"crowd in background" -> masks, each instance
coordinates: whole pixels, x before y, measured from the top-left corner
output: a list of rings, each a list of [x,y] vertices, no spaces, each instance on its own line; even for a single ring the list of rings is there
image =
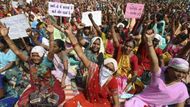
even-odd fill
[[[14,7],[11,0],[0,0],[0,19],[13,16],[20,14],[25,14],[30,26],[26,31],[29,36],[12,40],[9,36],[9,28],[0,22],[0,107],[35,107],[39,106],[52,107],[141,107],[190,107],[190,101],[189,97],[190,87],[189,66],[190,60],[190,2],[183,0],[166,1],[136,0],[113,0],[109,1],[99,0],[59,0],[60,3],[74,4],[74,11],[70,17],[52,16],[48,14],[48,4],[49,0],[34,0],[28,4],[25,0],[18,0],[18,7]],[[130,18],[125,18],[125,14],[127,3],[141,3],[145,4],[143,13],[140,19]],[[82,12],[89,11],[102,11],[102,25],[98,26],[94,19],[92,14],[87,15],[93,26],[85,26],[82,22]]]

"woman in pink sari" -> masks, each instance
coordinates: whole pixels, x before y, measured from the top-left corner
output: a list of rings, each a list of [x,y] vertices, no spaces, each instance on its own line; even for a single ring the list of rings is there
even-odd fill
[[[184,107],[185,100],[189,97],[187,89],[184,83],[182,82],[184,78],[188,75],[189,71],[189,64],[186,60],[179,58],[172,58],[174,59],[170,60],[169,65],[165,68],[160,68],[159,65],[158,59],[153,46],[152,39],[151,39],[154,35],[153,31],[152,30],[148,30],[145,35],[146,37],[146,41],[148,48],[148,50],[152,64],[151,62],[151,68],[150,70],[152,74],[151,82],[144,91],[140,94],[135,96],[131,99],[130,100],[125,102],[125,107],[161,107],[169,105],[176,104],[177,107]]]

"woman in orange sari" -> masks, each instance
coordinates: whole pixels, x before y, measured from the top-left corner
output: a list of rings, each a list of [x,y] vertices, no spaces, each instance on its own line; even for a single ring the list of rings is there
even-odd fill
[[[71,26],[68,26],[68,28],[66,31],[70,40],[72,43],[75,50],[80,58],[84,64],[88,69],[88,74],[87,78],[86,89],[82,92],[70,100],[65,103],[64,107],[75,107],[79,105],[80,105],[83,107],[109,107],[113,106],[115,107],[119,107],[119,102],[117,86],[117,81],[115,77],[113,75],[117,70],[117,63],[115,59],[111,58],[106,59],[104,60],[104,64],[99,69],[98,65],[90,61],[85,55],[82,51],[82,48],[80,47],[76,38],[73,34],[71,30],[72,29]]]

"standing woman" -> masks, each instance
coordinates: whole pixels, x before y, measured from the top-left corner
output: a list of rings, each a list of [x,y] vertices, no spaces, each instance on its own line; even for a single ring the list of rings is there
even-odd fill
[[[128,101],[125,102],[125,107],[146,107],[144,106],[151,107],[161,107],[169,105],[176,104],[176,107],[184,107],[184,104],[187,98],[189,98],[187,88],[183,82],[181,81],[188,75],[189,71],[189,64],[186,60],[179,58],[174,58],[170,60],[169,64],[165,69],[161,69],[159,66],[158,58],[155,52],[152,40],[152,38],[154,35],[153,30],[148,30],[145,35],[146,40],[146,44],[148,48],[149,56],[150,54],[151,64],[151,68],[150,70],[152,74],[151,82],[143,92],[138,95],[134,96],[133,98]]]
[[[117,81],[113,75],[117,70],[117,63],[115,59],[109,58],[104,60],[104,64],[103,64],[100,69],[99,66],[88,59],[83,52],[81,47],[80,47],[76,38],[73,34],[71,28],[72,30],[71,26],[68,26],[68,28],[66,31],[71,42],[72,43],[75,50],[80,58],[84,64],[88,69],[88,72],[86,84],[86,88],[84,92],[79,94],[70,100],[69,100],[65,103],[64,107],[75,107],[80,104],[83,107],[109,107],[113,106],[115,107],[119,107],[119,102],[117,85]]]
[[[50,34],[50,46],[49,51],[47,56],[45,55],[45,51],[46,52],[44,48],[40,46],[36,46],[32,48],[30,55],[30,57],[26,57],[15,45],[8,35],[9,29],[4,26],[5,25],[0,24],[0,33],[6,41],[9,46],[18,57],[23,61],[27,62],[29,66],[30,78],[31,87],[24,92],[20,98],[18,102],[18,106],[21,107],[30,105],[29,104],[29,97],[32,93],[37,92],[40,90],[46,89],[46,91],[44,92],[51,93],[54,95],[58,95],[59,96],[58,103],[59,104],[64,101],[64,92],[61,88],[61,86],[57,80],[51,75],[51,70],[53,69],[53,65],[52,61],[54,56],[54,50],[53,52],[54,46],[53,35],[54,27],[50,25],[48,25],[47,30]],[[57,104],[57,101],[54,101],[54,99],[50,100],[52,99],[50,97],[49,103]],[[41,95],[41,93],[37,94],[40,95]],[[54,102],[51,102],[52,100]],[[30,102],[31,104],[31,101]]]

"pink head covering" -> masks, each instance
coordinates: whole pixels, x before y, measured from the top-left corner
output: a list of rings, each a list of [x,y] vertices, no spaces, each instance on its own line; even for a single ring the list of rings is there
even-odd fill
[[[109,63],[113,63],[114,67],[114,69],[116,72],[118,68],[117,61],[115,59],[111,58],[108,58],[104,60],[104,65],[108,64]]]
[[[187,72],[189,71],[189,63],[185,60],[181,58],[174,58],[172,59],[171,59],[168,65],[168,67],[171,67],[180,71]]]

